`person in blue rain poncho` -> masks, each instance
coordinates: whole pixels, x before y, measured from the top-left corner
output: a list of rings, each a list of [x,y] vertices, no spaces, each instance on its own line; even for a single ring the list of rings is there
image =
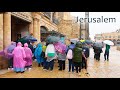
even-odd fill
[[[40,67],[40,65],[43,65],[43,58],[41,57],[42,49],[42,44],[39,43],[36,48],[35,50],[35,54],[34,52],[35,56],[36,60],[37,58],[38,67]]]

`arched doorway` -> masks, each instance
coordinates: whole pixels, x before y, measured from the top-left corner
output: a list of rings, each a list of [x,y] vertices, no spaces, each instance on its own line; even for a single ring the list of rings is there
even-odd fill
[[[21,38],[27,35],[29,35],[29,24],[31,23],[24,20],[14,16],[12,16],[11,19],[11,41],[15,41],[19,38]]]
[[[47,36],[48,36],[48,28],[44,27],[46,26],[41,26],[40,28],[41,40],[41,41],[45,41]]]

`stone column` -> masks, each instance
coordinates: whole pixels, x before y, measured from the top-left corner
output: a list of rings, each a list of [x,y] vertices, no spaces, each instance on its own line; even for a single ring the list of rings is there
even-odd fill
[[[49,12],[51,13],[51,17],[50,20],[53,21],[53,12]]]
[[[36,22],[38,22],[36,17],[35,19],[34,17],[33,24],[33,35],[38,41],[38,23]]]
[[[3,14],[0,14],[0,51],[3,50]]]
[[[41,42],[41,37],[40,26],[40,21],[39,18],[37,24],[38,22],[38,42]]]
[[[31,34],[32,33],[33,35],[33,20],[29,25],[29,33]]]
[[[4,12],[3,19],[3,31],[4,29],[3,34],[3,48],[8,47],[6,46],[10,45],[11,41],[11,12],[6,12],[5,14]]]

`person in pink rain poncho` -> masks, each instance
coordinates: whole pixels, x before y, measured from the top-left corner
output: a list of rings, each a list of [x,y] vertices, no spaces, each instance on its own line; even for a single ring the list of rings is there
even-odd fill
[[[26,66],[26,61],[24,60],[26,57],[26,55],[23,47],[22,46],[21,42],[18,42],[17,47],[15,47],[12,53],[13,55],[13,66],[14,70],[17,74],[19,72],[23,73],[24,72],[25,64]]]
[[[27,43],[24,44],[24,49],[26,56],[25,60],[26,62],[26,63],[25,67],[30,70],[32,65],[32,52],[30,48],[29,48]]]

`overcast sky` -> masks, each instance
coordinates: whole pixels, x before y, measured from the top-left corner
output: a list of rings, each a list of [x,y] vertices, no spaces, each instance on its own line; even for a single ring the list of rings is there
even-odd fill
[[[116,22],[104,23],[90,23],[89,25],[90,37],[93,39],[96,33],[97,34],[108,32],[113,32],[120,28],[120,12],[89,12],[89,18],[101,18],[102,15],[104,18],[115,18],[116,20]],[[74,16],[78,16],[80,18],[84,18],[85,16],[85,12],[71,12],[71,15]]]

